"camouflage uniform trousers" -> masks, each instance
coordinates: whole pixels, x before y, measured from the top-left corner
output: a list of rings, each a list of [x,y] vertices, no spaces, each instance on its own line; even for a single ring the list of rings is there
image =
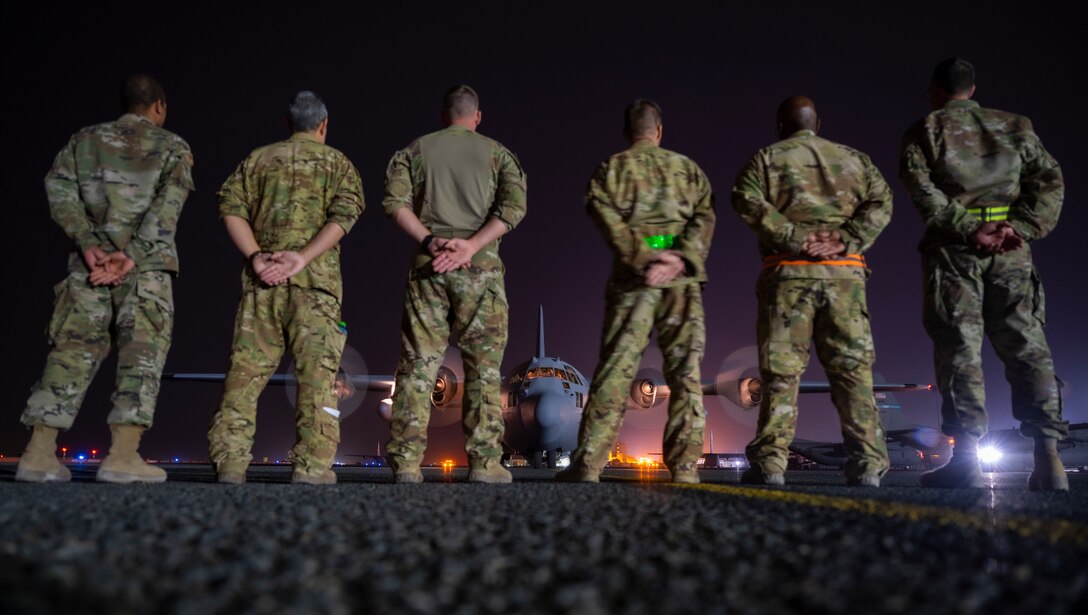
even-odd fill
[[[808,364],[811,343],[815,342],[816,352],[829,380],[832,400],[839,415],[844,444],[848,457],[844,471],[849,480],[865,475],[883,476],[890,467],[884,432],[874,400],[871,370],[875,357],[865,293],[865,281],[860,279],[764,279],[757,285],[758,305],[757,332],[761,376],[764,389],[756,435],[746,448],[748,459],[766,473],[784,473],[787,467],[788,448],[794,437],[798,413],[798,394],[800,379]]]
[[[335,297],[320,290],[286,285],[247,291],[242,296],[236,316],[234,337],[222,401],[208,434],[211,460],[220,468],[227,464],[240,465],[250,463],[255,430],[258,398],[288,348],[294,357],[297,382],[296,417],[297,441],[293,449],[293,464],[297,472],[313,476],[319,475],[331,467],[340,438],[339,418],[334,415],[337,405],[334,387],[346,336],[339,328],[340,306]]]
[[[630,389],[642,356],[648,344],[652,330],[656,328],[664,362],[664,377],[670,388],[668,415],[663,437],[664,462],[672,472],[694,471],[702,451],[706,419],[700,379],[700,364],[705,353],[705,323],[700,283],[691,283],[676,287],[623,289],[611,284],[606,293],[605,323],[598,366],[594,374],[579,432],[578,445],[570,464],[598,474],[603,468],[620,430],[630,395]]]
[[[923,253],[923,268],[925,279],[924,325],[934,344],[934,360],[938,387],[942,396],[942,431],[953,437],[963,434],[981,437],[987,430],[981,348],[984,336],[988,336],[996,353],[1005,365],[1006,378],[1011,386],[1013,415],[1020,423],[1023,436],[1061,438],[1068,434],[1068,423],[1062,420],[1057,382],[1051,353],[1045,337],[1045,298],[1040,276],[1033,265],[1029,245],[1018,250],[997,256],[981,256],[963,245],[932,248]]]
[[[502,266],[493,270],[481,270],[475,267],[438,274],[414,271],[407,285],[402,326],[402,351],[397,372],[387,453],[393,471],[411,471],[419,466],[426,448],[432,391],[450,339],[451,323],[456,336],[455,345],[460,349],[464,364],[464,390],[462,398],[462,422],[466,451],[471,464],[484,464],[501,457],[504,428],[501,405],[501,364],[508,336],[508,307],[504,287]]]
[[[118,287],[89,286],[87,273],[73,272],[55,288],[56,297],[53,314],[47,333],[51,348],[41,379],[34,386],[21,420],[27,426],[39,424],[66,430],[72,426],[90,384],[110,350],[112,325],[118,349],[118,363],[115,389],[111,399],[114,407],[107,418],[108,424],[129,424],[147,428],[151,426],[160,386],[162,372],[170,345],[174,313],[171,275],[163,270],[129,274]]]

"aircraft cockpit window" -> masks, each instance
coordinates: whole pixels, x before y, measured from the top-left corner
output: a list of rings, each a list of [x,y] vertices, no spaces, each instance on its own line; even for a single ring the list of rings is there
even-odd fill
[[[540,377],[545,378],[555,377],[553,368],[549,367],[544,367],[540,369]]]
[[[567,374],[568,376],[570,381],[580,385],[583,384],[577,376],[573,371],[568,371]]]
[[[525,378],[526,380],[530,380],[534,379],[538,377],[538,370],[539,369],[535,368],[528,371]]]
[[[567,381],[567,377],[566,373],[562,370],[560,369],[556,369],[556,375],[559,379],[563,381]]]

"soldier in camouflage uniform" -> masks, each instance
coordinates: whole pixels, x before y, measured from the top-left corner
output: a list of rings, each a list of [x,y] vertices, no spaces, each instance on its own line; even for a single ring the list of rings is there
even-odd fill
[[[799,381],[807,366],[811,340],[830,381],[832,399],[838,411],[848,458],[844,471],[849,485],[878,486],[889,465],[885,437],[873,397],[871,365],[875,359],[865,292],[869,272],[863,255],[890,220],[893,195],[881,174],[865,154],[817,136],[819,121],[813,102],[803,96],[784,100],[778,111],[780,141],[757,152],[737,178],[731,202],[742,219],[756,232],[764,265],[757,284],[758,309],[757,324],[761,376],[764,386],[757,432],[746,451],[751,464],[741,481],[758,484],[784,484],[789,445],[795,434]]]
[[[698,483],[696,464],[702,452],[706,416],[700,380],[700,364],[705,352],[705,323],[702,302],[702,286],[706,281],[705,261],[710,248],[715,220],[711,187],[705,173],[689,158],[660,147],[663,132],[661,108],[651,100],[639,99],[630,104],[625,113],[625,136],[631,146],[603,162],[590,181],[586,196],[587,210],[614,253],[613,268],[606,292],[605,320],[599,360],[580,427],[578,447],[572,455],[570,467],[556,475],[559,481],[597,482],[621,427],[636,369],[655,327],[664,359],[664,377],[670,388],[668,418],[663,437],[663,456],[675,482]]]
[[[324,102],[313,92],[301,91],[290,102],[288,120],[294,133],[289,139],[254,150],[236,169],[219,191],[219,212],[235,245],[247,258],[223,398],[209,432],[210,455],[222,483],[242,484],[251,457],[258,398],[287,349],[293,354],[298,385],[296,409],[297,442],[293,449],[293,483],[334,484],[337,478],[330,468],[340,439],[339,415],[334,385],[347,333],[339,325],[342,290],[338,243],[351,229],[365,207],[360,176],[345,154],[325,144],[329,119]]]
[[[125,113],[119,120],[89,127],[75,134],[57,156],[45,182],[52,217],[76,243],[69,259],[69,276],[55,288],[56,302],[47,334],[51,347],[43,374],[33,389],[21,421],[33,429],[32,439],[20,462],[15,479],[27,481],[67,481],[71,475],[55,458],[57,430],[71,427],[92,380],[115,339],[118,349],[117,379],[109,421],[112,439],[111,451],[98,468],[97,480],[111,482],[164,482],[165,471],[145,464],[137,451],[142,432],[151,426],[162,372],[171,339],[173,319],[172,276],[179,271],[174,235],[183,204],[193,186],[191,176],[192,156],[187,142],[162,128],[166,115],[166,98],[160,84],[146,75],[133,75],[122,85],[122,103]]]
[[[397,483],[422,482],[419,466],[425,452],[432,391],[453,327],[454,339],[464,358],[463,426],[470,469],[469,481],[510,483],[512,475],[500,465],[503,430],[500,393],[500,367],[507,340],[508,307],[504,287],[504,267],[498,253],[499,238],[517,225],[526,214],[526,177],[516,157],[500,144],[475,132],[482,118],[476,93],[467,86],[456,86],[445,93],[443,117],[447,128],[424,136],[394,154],[388,166],[383,207],[401,229],[420,245],[413,261],[406,290],[402,332],[402,348],[392,405],[391,436],[387,452]]]
[[[1035,439],[1035,470],[1028,481],[1031,489],[1068,490],[1068,482],[1056,448],[1058,440],[1066,436],[1068,425],[1062,418],[1052,357],[1044,334],[1045,314],[1043,288],[1031,256],[1030,244],[1048,234],[1057,224],[1063,198],[1063,178],[1057,162],[1046,152],[1027,118],[981,107],[970,99],[974,92],[974,67],[954,57],[936,66],[929,91],[933,112],[910,128],[903,139],[900,175],[928,228],[920,247],[925,281],[924,324],[933,341],[937,383],[943,398],[942,430],[954,438],[953,458],[946,466],[922,477],[923,486],[948,487],[984,486],[977,458],[978,441],[987,431],[981,351],[983,336],[988,336],[1005,369],[1012,391],[1012,409],[1024,436]]]

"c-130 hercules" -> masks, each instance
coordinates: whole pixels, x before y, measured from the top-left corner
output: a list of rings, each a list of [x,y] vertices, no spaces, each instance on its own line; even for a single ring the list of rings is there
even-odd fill
[[[559,357],[546,356],[544,338],[544,315],[542,305],[539,314],[537,354],[516,367],[502,382],[502,410],[505,427],[503,443],[507,455],[522,454],[531,459],[533,467],[556,467],[559,453],[568,453],[575,448],[581,416],[588,396],[590,381],[574,366]],[[459,353],[452,346],[439,370],[431,397],[433,407],[429,427],[442,427],[460,420],[464,377]],[[758,378],[742,376],[754,369],[754,365],[744,370],[731,370],[702,385],[704,395],[722,397],[741,409],[753,409],[760,403],[762,384]],[[353,396],[359,390],[385,392],[388,396],[378,403],[378,413],[385,420],[390,420],[395,376],[389,375],[352,375],[349,369],[342,369],[336,385],[338,398],[342,401]],[[664,404],[669,396],[669,387],[660,375],[640,372],[631,384],[627,410],[648,411]],[[170,373],[163,376],[163,380],[190,382],[223,382],[225,375],[221,373]],[[268,383],[273,385],[292,386],[296,383],[294,374],[274,374]],[[829,384],[802,382],[800,393],[829,392]],[[927,385],[874,385],[875,390],[908,390],[925,389]]]

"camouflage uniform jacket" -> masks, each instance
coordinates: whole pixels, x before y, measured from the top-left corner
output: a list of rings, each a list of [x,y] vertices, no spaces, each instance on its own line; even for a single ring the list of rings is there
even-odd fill
[[[744,222],[756,232],[764,262],[763,278],[865,279],[869,270],[863,266],[820,265],[800,254],[802,244],[809,231],[838,230],[846,247],[846,255],[861,254],[868,250],[890,221],[892,212],[892,192],[880,172],[866,155],[853,149],[819,137],[812,130],[801,130],[787,138],[758,151],[738,176],[733,189],[732,204]],[[775,264],[785,256],[798,256],[790,260],[801,264]]]
[[[665,286],[681,286],[689,283],[707,281],[705,262],[710,248],[715,222],[713,194],[708,178],[695,162],[685,156],[657,146],[647,141],[638,141],[628,149],[612,156],[601,164],[589,182],[585,199],[588,213],[604,235],[614,255],[611,281],[625,287],[643,286],[644,271],[656,255],[647,238],[665,235],[673,236],[671,249],[680,251],[687,265],[686,273]]]
[[[384,213],[391,215],[400,208],[410,207],[422,224],[438,237],[469,238],[492,217],[500,219],[510,231],[524,218],[527,208],[526,176],[516,156],[498,142],[460,126],[452,125],[444,129],[424,136],[394,154],[388,165],[383,203]],[[501,268],[496,242],[479,251],[473,258],[473,266],[485,270]],[[417,268],[428,266],[432,258],[429,252],[419,249],[412,267]]]
[[[283,141],[259,148],[251,153],[225,182],[219,192],[219,217],[236,216],[249,221],[258,245],[265,251],[300,251],[329,223],[339,224],[347,234],[365,208],[361,181],[358,171],[343,153],[318,141],[308,134],[300,132]],[[294,286],[322,290],[341,300],[342,286],[338,245],[319,256],[287,282]],[[262,288],[260,280],[247,267],[243,273],[243,289]]]
[[[928,228],[921,247],[945,245],[964,245],[984,220],[1007,218],[1020,236],[1029,241],[1042,238],[1055,227],[1060,213],[1064,191],[1062,173],[1057,163],[1043,147],[1027,118],[1009,113],[982,108],[973,100],[953,100],[913,125],[904,136],[901,151],[900,176]]]
[[[85,128],[73,135],[64,149],[59,152],[44,181],[52,217],[77,244],[79,250],[69,258],[69,271],[87,272],[80,252],[99,245],[107,251],[123,250],[136,262],[139,271],[179,271],[175,236],[177,224],[185,200],[194,187],[191,175],[193,160],[188,144],[181,138],[137,114],[126,114],[117,120]]]

